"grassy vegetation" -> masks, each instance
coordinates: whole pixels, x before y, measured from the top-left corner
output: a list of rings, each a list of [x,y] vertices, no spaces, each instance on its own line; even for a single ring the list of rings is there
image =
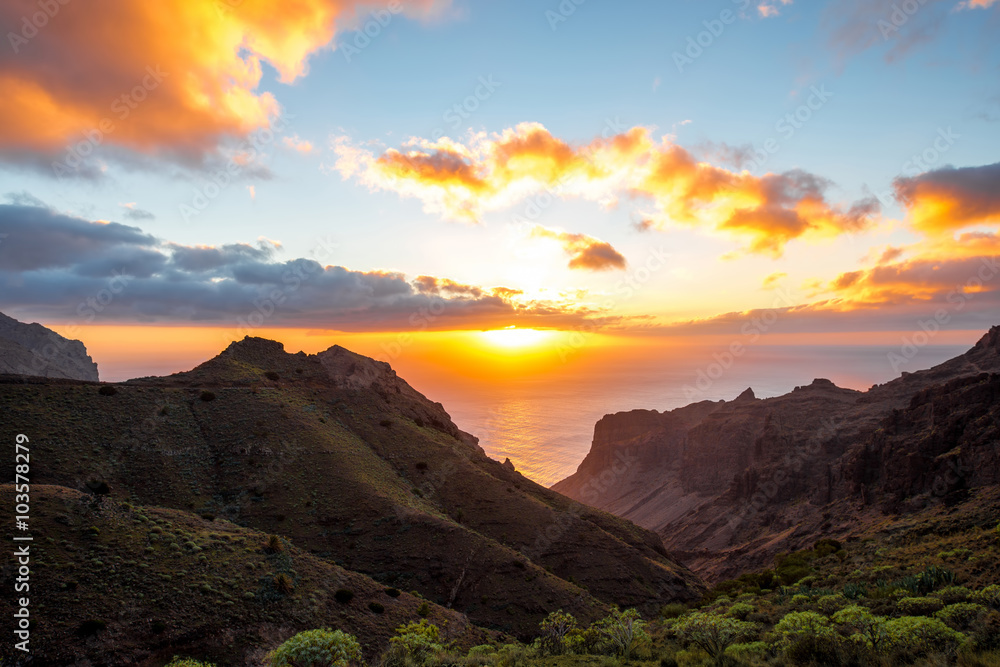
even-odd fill
[[[659,617],[645,620],[634,609],[613,611],[589,625],[560,610],[550,612],[539,625],[534,641],[523,643],[496,634],[491,641],[462,650],[454,641],[445,638],[437,625],[424,619],[399,625],[385,649],[368,658],[367,664],[376,667],[745,667],[808,665],[889,667],[895,665],[981,667],[1000,666],[1000,586],[996,582],[998,536],[995,528],[978,524],[975,516],[959,520],[946,516],[923,525],[883,526],[887,531],[842,544],[823,539],[810,549],[778,556],[773,568],[719,584],[695,604],[665,604]],[[339,660],[303,664],[344,666],[358,663]],[[949,554],[965,546],[961,559]],[[274,667],[286,663],[262,663]]]

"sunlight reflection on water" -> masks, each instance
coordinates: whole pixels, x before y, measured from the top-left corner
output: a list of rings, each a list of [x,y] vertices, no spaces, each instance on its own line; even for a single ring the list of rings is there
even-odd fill
[[[731,400],[750,386],[759,398],[781,395],[822,376],[841,386],[862,390],[895,377],[885,355],[893,348],[881,346],[818,346],[772,347],[760,346],[742,357],[702,394],[692,399],[685,395],[684,386],[693,386],[699,374],[711,360],[711,355],[690,354],[684,359],[655,360],[640,364],[621,364],[598,373],[521,378],[488,384],[458,383],[436,387],[432,399],[442,402],[460,428],[475,435],[490,456],[501,461],[508,456],[523,475],[548,486],[573,473],[589,450],[595,423],[605,414],[635,409],[672,409],[699,400]],[[922,353],[920,367],[929,367],[967,351],[967,346],[928,346]]]

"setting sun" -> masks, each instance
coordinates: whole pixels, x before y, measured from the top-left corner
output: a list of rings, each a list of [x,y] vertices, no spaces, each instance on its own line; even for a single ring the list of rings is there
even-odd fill
[[[537,345],[553,338],[557,332],[547,330],[527,329],[522,329],[511,326],[503,329],[489,330],[481,332],[481,336],[494,346],[510,349],[518,349]]]

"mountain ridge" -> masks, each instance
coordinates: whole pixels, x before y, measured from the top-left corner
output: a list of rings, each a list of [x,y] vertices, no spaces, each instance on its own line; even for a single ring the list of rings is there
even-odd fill
[[[387,365],[335,346],[316,355],[286,352],[280,343],[247,337],[187,372],[95,386],[86,382],[18,377],[0,378],[0,408],[5,411],[4,433],[15,427],[32,438],[33,482],[88,492],[105,487],[113,500],[210,516],[253,530],[280,535],[304,552],[388,586],[415,591],[432,603],[462,613],[480,627],[521,637],[532,636],[543,616],[560,608],[584,620],[600,618],[612,604],[655,612],[662,604],[697,600],[706,589],[700,580],[670,556],[658,536],[608,513],[584,506],[541,486],[485,455],[474,437],[459,430],[443,407],[414,390]],[[9,461],[0,470],[13,476]]]
[[[871,509],[873,497],[885,491],[880,484],[870,489],[857,480],[867,465],[885,461],[871,438],[893,415],[916,410],[913,403],[923,391],[940,402],[954,401],[956,392],[978,397],[982,412],[992,411],[992,377],[1000,368],[1000,327],[993,327],[968,352],[924,371],[911,372],[862,392],[836,387],[830,380],[817,379],[782,396],[758,400],[744,392],[732,402],[703,401],[665,412],[642,410],[607,415],[597,423],[592,448],[575,473],[551,488],[582,501],[587,480],[607,476],[611,460],[625,452],[636,463],[618,477],[593,504],[659,533],[667,547],[710,582],[767,564],[776,553],[797,548],[834,527],[821,516],[837,512],[823,507],[862,501],[863,508]],[[997,466],[997,444],[989,442],[977,444],[991,450],[977,459],[981,465]],[[933,485],[934,476],[945,473],[923,462],[933,475],[925,484]],[[892,482],[918,496],[911,482]],[[868,459],[858,452],[869,451]]]

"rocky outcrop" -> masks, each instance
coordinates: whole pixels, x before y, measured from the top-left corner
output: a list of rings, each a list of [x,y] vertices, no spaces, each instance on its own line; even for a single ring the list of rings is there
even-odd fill
[[[828,379],[818,379],[781,397],[758,400],[750,388],[731,402],[701,402],[668,412],[635,411],[606,416],[596,424],[592,448],[575,474],[553,486],[554,490],[615,513],[659,533],[668,549],[687,559],[687,564],[711,581],[764,565],[779,551],[796,548],[836,530],[836,517],[846,504],[852,511],[900,511],[945,498],[959,498],[966,487],[1000,483],[996,426],[998,414],[997,373],[1000,369],[1000,327],[995,327],[967,353],[928,370],[908,374],[863,393],[838,387]]]
[[[0,313],[0,374],[9,374],[92,381],[99,381],[97,364],[93,362],[82,342],[68,339],[37,323],[25,324]]]

